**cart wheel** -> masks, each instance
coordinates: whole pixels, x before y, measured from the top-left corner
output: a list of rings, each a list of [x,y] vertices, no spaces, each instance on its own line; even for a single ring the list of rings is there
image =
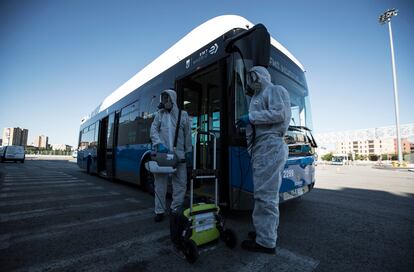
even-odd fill
[[[190,239],[184,242],[184,253],[186,258],[189,263],[194,263],[197,259],[199,255],[197,246],[195,242],[192,240]]]
[[[222,239],[226,245],[226,246],[230,248],[234,248],[237,244],[237,239],[236,235],[233,231],[229,229],[226,229],[222,232],[221,237]]]

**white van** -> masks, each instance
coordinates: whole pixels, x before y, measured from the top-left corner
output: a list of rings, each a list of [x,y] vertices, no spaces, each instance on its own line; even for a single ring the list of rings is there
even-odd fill
[[[0,160],[1,162],[6,161],[12,161],[16,162],[19,161],[23,163],[24,163],[25,157],[25,151],[23,146],[16,146],[12,145],[10,146],[3,146],[0,152]]]

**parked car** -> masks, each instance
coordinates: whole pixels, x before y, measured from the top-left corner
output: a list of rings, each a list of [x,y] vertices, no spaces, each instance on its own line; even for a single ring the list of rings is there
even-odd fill
[[[19,161],[23,163],[24,163],[25,159],[25,151],[23,146],[17,146],[12,145],[8,146],[3,146],[1,150],[0,151],[0,160],[1,162],[8,161],[12,161],[16,162]]]

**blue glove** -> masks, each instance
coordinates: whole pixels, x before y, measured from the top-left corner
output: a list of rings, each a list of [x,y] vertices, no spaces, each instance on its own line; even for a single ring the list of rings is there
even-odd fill
[[[166,146],[161,143],[157,145],[157,152],[162,153],[168,153],[169,151],[169,150]]]
[[[237,120],[236,125],[240,127],[246,127],[248,123],[249,124],[250,123],[249,116],[248,114],[244,115],[243,115]]]
[[[192,167],[193,165],[193,156],[192,152],[187,152],[185,155],[185,156],[187,167],[190,166]]]

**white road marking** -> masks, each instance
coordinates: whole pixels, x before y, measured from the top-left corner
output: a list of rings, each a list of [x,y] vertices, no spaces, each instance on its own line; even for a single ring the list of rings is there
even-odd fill
[[[4,166],[5,169],[16,170],[20,168],[16,166]]]
[[[20,197],[29,196],[35,196],[48,194],[51,195],[58,192],[55,187],[51,189],[47,188],[42,188],[42,190],[40,191],[33,191],[4,193],[0,193],[0,198]],[[76,188],[65,188],[65,190],[59,192],[68,195],[66,194],[72,193],[73,195],[73,189],[80,190],[75,187]],[[100,186],[93,186],[88,188],[88,192],[90,190],[103,190],[104,188]]]
[[[49,180],[58,180],[63,179],[68,180],[73,179],[77,179],[76,177],[70,176],[60,176],[58,177],[41,177],[23,178],[18,178],[14,177],[10,178],[6,178],[5,177],[4,182],[9,182],[13,181],[20,182],[34,181]]]
[[[16,186],[33,185],[41,185],[50,184],[54,184],[65,183],[63,184],[70,183],[81,183],[85,182],[85,180],[79,179],[75,180],[68,180],[50,181],[43,181],[23,182],[13,182],[3,183],[3,185],[8,186]]]
[[[17,186],[17,187],[10,185],[6,187],[1,188],[0,191],[1,192],[23,191],[32,190],[42,190],[45,188],[51,189],[54,188],[59,188],[64,187],[64,188],[68,187],[87,186],[95,186],[95,184],[94,183],[86,182],[81,182],[83,183],[78,182],[72,183],[74,182],[69,183],[65,182],[66,183],[48,184],[46,187],[42,186],[38,186],[42,184],[39,184],[23,186]]]
[[[58,176],[73,176],[72,174],[53,172],[47,172],[43,171],[40,169],[36,169],[34,170],[27,171],[11,172],[5,173],[4,176],[6,178],[14,178],[12,177],[21,178],[28,178],[39,177]],[[42,171],[38,173],[36,171]]]
[[[45,202],[62,201],[87,198],[98,197],[109,196],[120,195],[120,193],[114,192],[104,192],[106,193],[88,194],[82,194],[82,193],[75,195],[61,196],[57,197],[53,196],[49,197],[35,199],[17,200],[12,200],[6,201],[2,200],[0,204],[0,207],[16,205],[33,204],[41,203]]]
[[[35,240],[47,240],[53,237],[64,235],[68,235],[72,232],[80,232],[92,229],[97,229],[109,227],[116,225],[145,220],[151,218],[154,213],[153,208],[142,209],[144,210],[121,213],[109,216],[80,221],[75,222],[49,226],[41,229],[9,233],[0,235],[0,249],[6,249],[13,245],[24,242]]]
[[[274,263],[279,264],[279,263],[284,265],[282,266],[287,268],[283,271],[311,272],[315,270],[319,263],[319,261],[306,256],[303,256],[292,252],[286,249],[278,247],[276,255],[263,254],[259,253],[252,253],[248,259],[244,259],[244,264],[236,265],[233,270],[239,272],[266,271],[276,271],[280,269],[280,267],[275,267]],[[284,259],[281,263],[280,258]]]
[[[302,265],[309,268],[310,269],[305,271],[312,271],[316,269],[319,264],[319,260],[316,260],[310,257],[301,255],[288,250],[283,248],[278,248],[277,251],[279,256],[281,256],[289,260],[294,263]]]
[[[9,213],[0,213],[0,222],[5,222],[24,219],[55,215],[62,214],[80,209],[84,210],[88,209],[105,208],[115,206],[121,204],[125,204],[125,202],[131,202],[131,199],[127,198],[128,199],[118,199],[103,201],[95,202],[84,204],[78,204],[68,205],[60,207],[56,207],[43,209],[38,209],[26,211],[13,212]],[[140,201],[134,198],[134,203],[140,203]]]
[[[132,252],[130,253],[139,259],[148,258],[148,259],[157,254],[157,250],[156,252],[151,245],[151,249],[149,249],[148,244],[154,245],[154,242],[161,238],[165,237],[169,235],[169,231],[165,229],[159,231],[148,233],[142,236],[128,240],[122,241],[106,247],[100,248],[86,252],[73,256],[66,258],[55,260],[29,267],[24,267],[16,271],[28,271],[33,272],[40,271],[61,270],[69,266],[76,265],[82,262],[87,263],[91,262],[88,260],[98,259],[102,260],[109,259],[108,256],[112,255],[120,250],[125,251],[129,249],[132,245],[137,244],[142,244],[142,251],[136,252]],[[103,264],[107,267],[102,267],[102,270],[96,270],[98,271],[102,271],[108,269],[107,265],[111,265],[113,267],[111,264]]]

